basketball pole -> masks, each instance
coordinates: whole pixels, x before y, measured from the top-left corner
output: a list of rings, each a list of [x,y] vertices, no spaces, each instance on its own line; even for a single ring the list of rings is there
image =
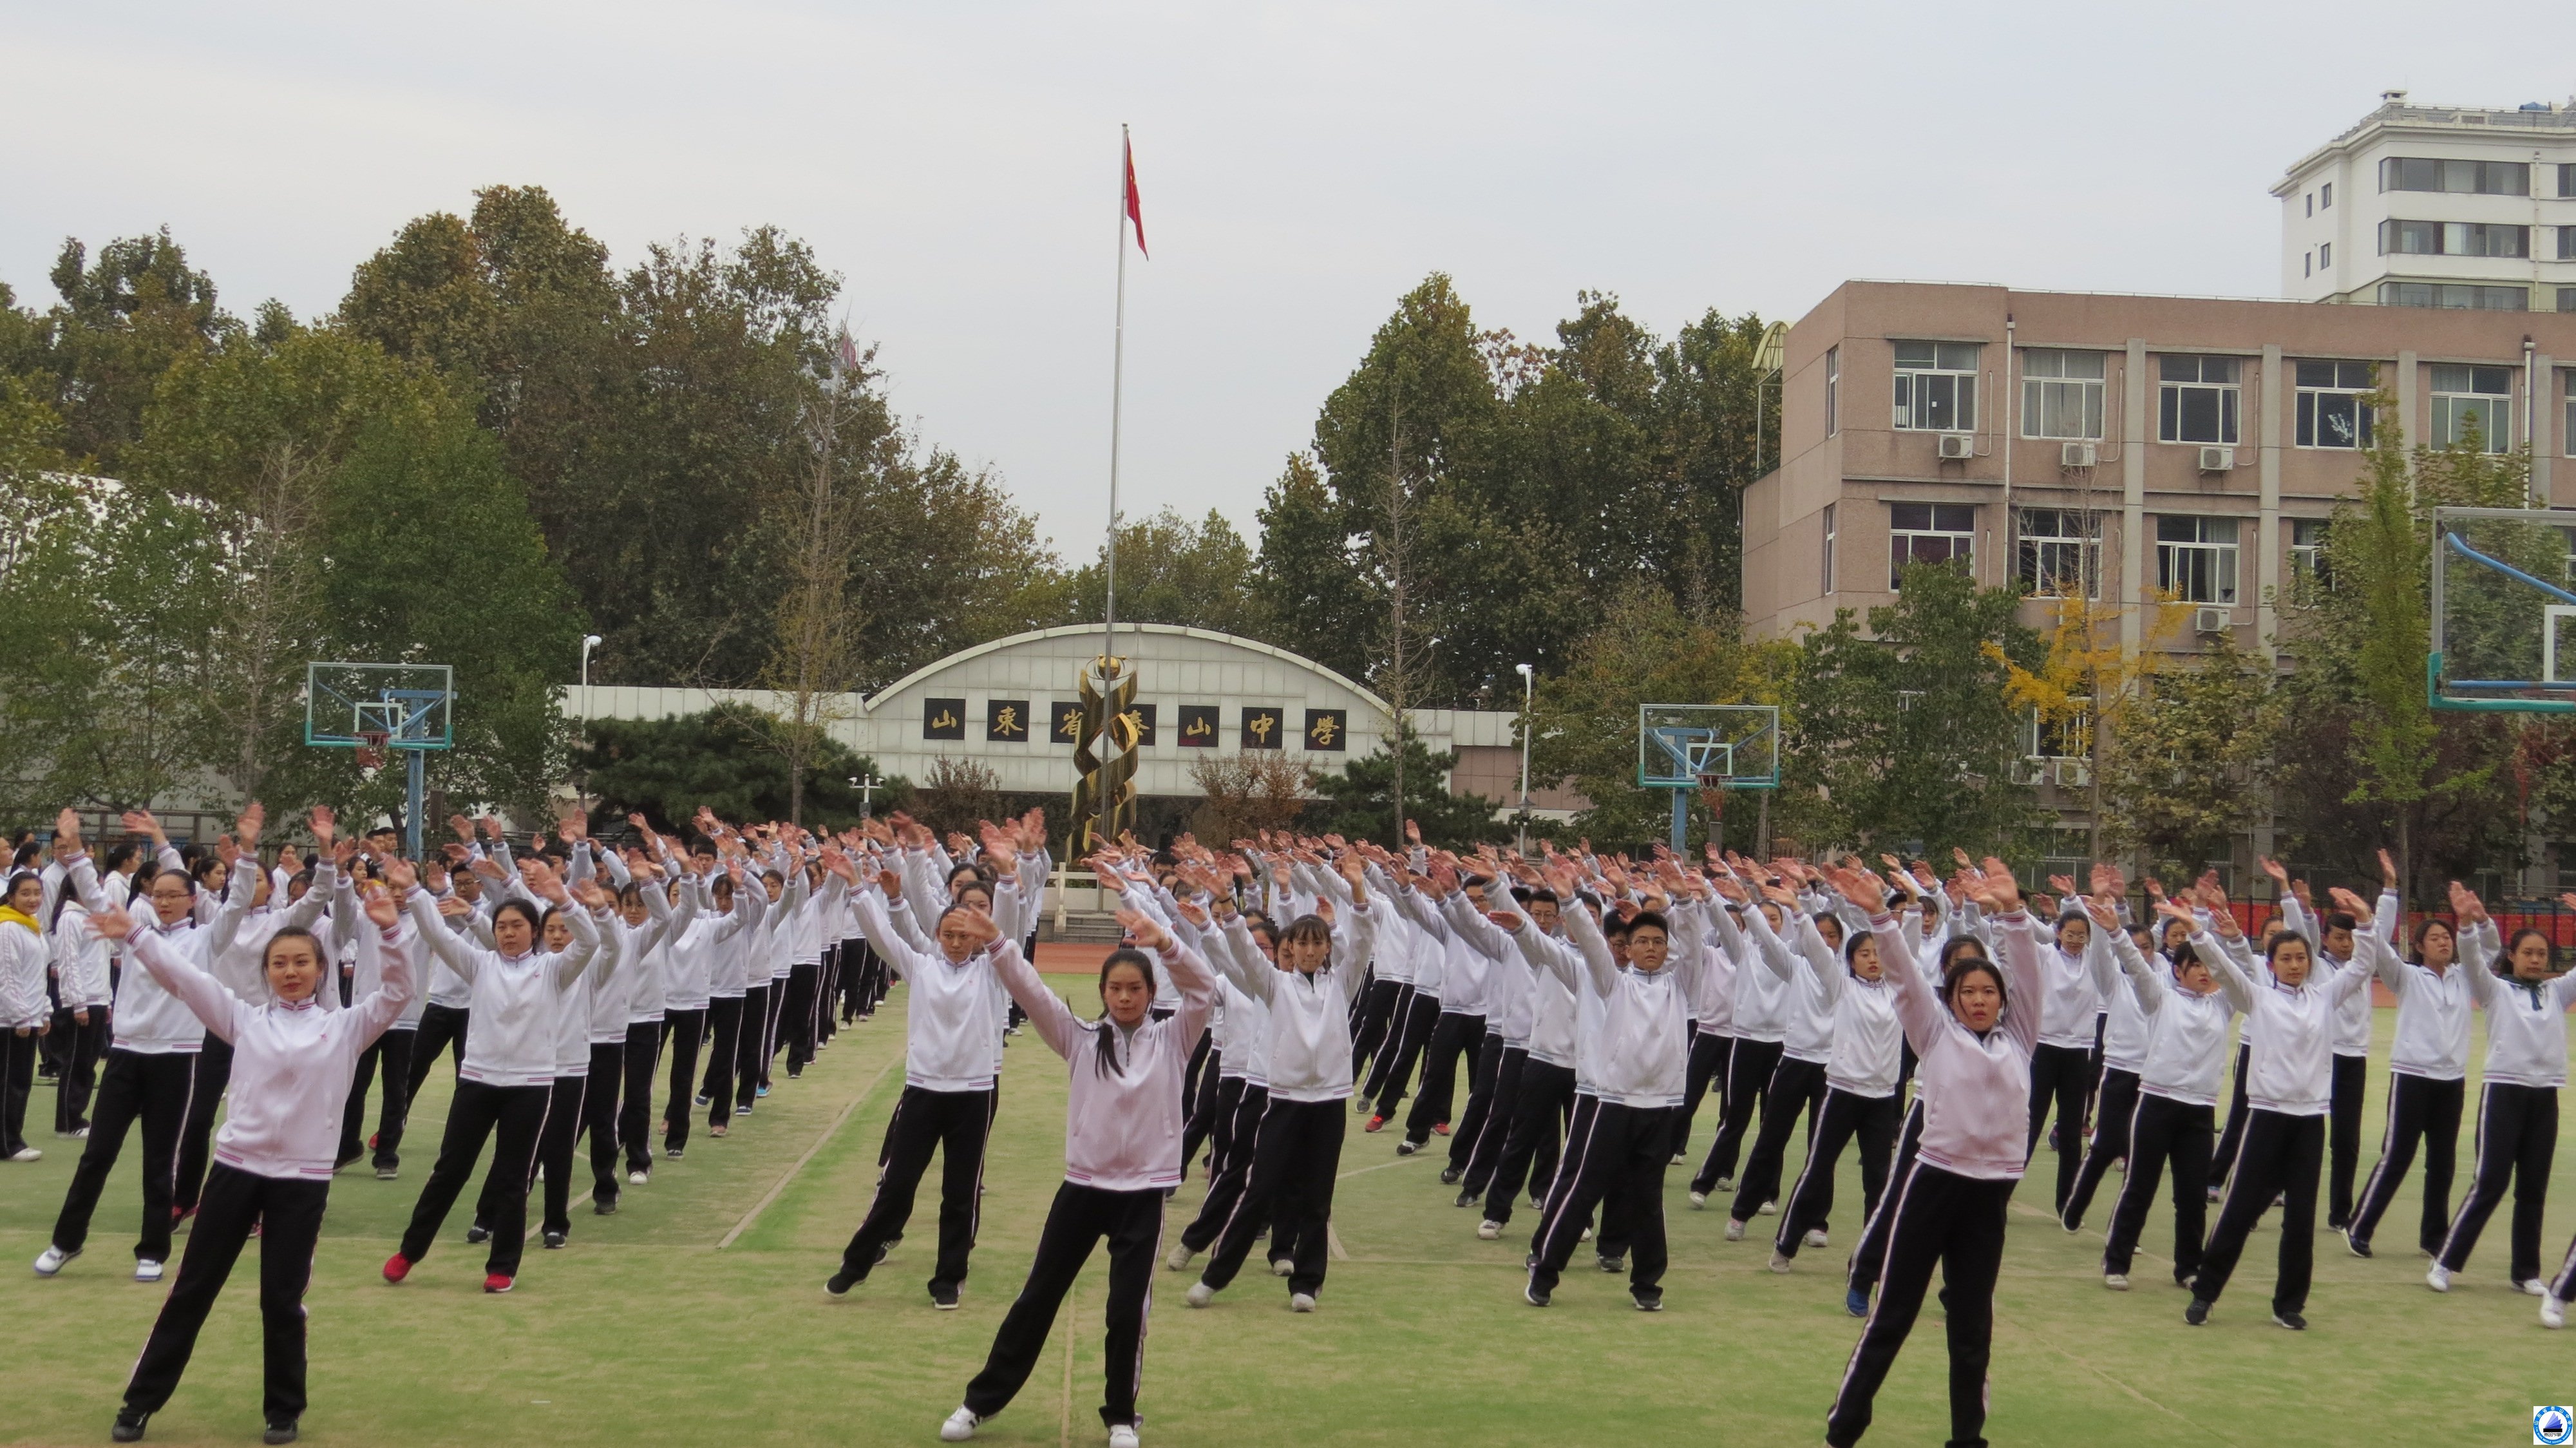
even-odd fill
[[[1670,834],[1670,848],[1676,856],[1684,856],[1686,851],[1689,816],[1688,801],[1691,790],[1682,788],[1671,789]]]
[[[422,812],[424,803],[425,752],[416,748],[403,750],[406,757],[406,777],[405,839],[408,859],[416,862],[421,859],[423,846]]]

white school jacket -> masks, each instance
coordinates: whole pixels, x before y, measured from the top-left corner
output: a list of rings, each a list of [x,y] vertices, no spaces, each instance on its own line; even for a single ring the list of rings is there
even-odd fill
[[[460,1079],[496,1087],[546,1086],[557,1075],[557,1039],[566,1010],[586,1010],[586,1002],[567,1004],[597,951],[600,936],[588,910],[577,907],[566,912],[573,943],[561,953],[536,950],[509,957],[448,932],[427,891],[415,887],[404,901],[425,947],[449,963],[473,988],[468,1008],[472,1014]]]
[[[2373,932],[2368,946],[2357,941],[2357,953],[2367,965],[2375,958],[2378,977],[2398,999],[2397,1022],[2390,1053],[2390,1068],[2394,1073],[2441,1081],[2458,1081],[2464,1078],[2470,1043],[2470,1013],[2475,1000],[2468,976],[2480,969],[2463,952],[2444,973],[2402,959],[2393,943]]]
[[[1917,1159],[1938,1169],[1980,1180],[2019,1180],[2026,1166],[2031,1059],[2039,1036],[2039,1013],[2026,1008],[2044,991],[2039,949],[2028,914],[2018,910],[1990,924],[2006,986],[2006,1007],[1996,1026],[1981,1037],[1957,1021],[1919,969],[1895,972],[1897,1015],[1917,1055],[1918,1102],[1923,1109]],[[1883,960],[1905,960],[1907,945],[1898,919],[1878,915],[1869,922]]]
[[[1527,1048],[1533,1025],[1533,986],[1516,945],[1481,912],[1462,888],[1444,898],[1440,908],[1455,941],[1480,956],[1486,1030],[1498,1036],[1507,1048]],[[1489,895],[1508,892],[1508,881],[1499,879],[1487,888]]]
[[[51,1011],[46,989],[47,971],[55,952],[36,926],[13,919],[0,925],[0,1030],[31,1029],[49,1020]]]
[[[1236,981],[1238,972],[1276,968],[1260,951],[1239,913],[1205,937],[1213,949],[1203,949],[1202,956],[1219,971],[1217,1009],[1225,1022],[1227,1034],[1220,1061],[1220,1076],[1236,1076],[1249,1085],[1268,1091],[1269,1008],[1267,1002],[1246,992]]]
[[[2102,1009],[2093,955],[2109,950],[2102,931],[2088,920],[2090,938],[2083,954],[2069,954],[2051,939],[2040,946],[2040,961],[2044,979],[2039,1043],[2055,1047],[2090,1051],[2096,1017]]]
[[[1837,958],[1820,959],[1811,951],[1804,961],[1832,1011],[1832,1047],[1826,1070],[1827,1085],[1848,1095],[1876,1099],[1895,1096],[1902,1062],[1902,1030],[1895,1013],[1895,987],[1890,976],[1909,967],[1903,958],[1890,962],[1883,954],[1880,980],[1862,980]]]
[[[194,1054],[201,1049],[204,1026],[180,999],[168,992],[148,970],[128,968],[120,974],[112,1014],[112,1048],[142,1054]],[[188,963],[202,970],[207,967],[209,937],[191,913],[174,926],[162,926],[147,900],[128,944],[129,961],[136,937],[148,933],[157,936]],[[109,906],[100,888],[90,856],[83,854],[70,857],[69,880],[77,898],[95,915]]]
[[[1212,1008],[1215,980],[1206,963],[1185,946],[1164,949],[1156,977],[1180,980],[1181,1005],[1163,1021],[1149,1017],[1130,1032],[1107,1020],[1080,1021],[1022,957],[1016,941],[996,942],[991,965],[1042,1040],[1068,1063],[1069,1083],[1065,1143],[1065,1180],[1076,1185],[1121,1192],[1170,1189],[1182,1183],[1184,1128],[1181,1098],[1186,1070]],[[1107,1031],[1117,1067],[1102,1065],[1099,1036]]]
[[[1262,1003],[1268,1013],[1267,1059],[1270,1097],[1275,1101],[1320,1102],[1347,1100],[1351,1094],[1350,990],[1370,956],[1381,905],[1373,901],[1336,907],[1339,920],[1333,931],[1329,964],[1311,974],[1283,968],[1239,950],[1230,954],[1228,976],[1245,994]]]
[[[2113,943],[2114,956],[2125,977],[2123,994],[2134,1002],[2148,1028],[2148,1041],[2138,1069],[2141,1092],[2196,1106],[2214,1107],[2228,1052],[2228,1030],[2233,1018],[2249,1001],[2230,977],[2211,968],[2219,988],[2203,996],[2180,988],[2163,956],[2147,957],[2122,932]]]
[[[965,1092],[991,1090],[994,1085],[998,1044],[1004,1021],[990,951],[978,951],[963,962],[950,962],[942,952],[917,950],[898,936],[887,919],[880,892],[871,884],[850,893],[850,904],[863,932],[892,974],[908,983],[906,1085],[934,1091]]]
[[[1552,956],[1551,972],[1578,995],[1578,1077],[1602,1102],[1645,1109],[1679,1105],[1685,1095],[1688,1048],[1686,1009],[1697,974],[1697,961],[1667,959],[1665,966],[1651,972],[1617,964],[1590,910],[1577,906],[1565,915],[1575,951]]]
[[[2464,962],[2478,1003],[2488,1017],[2488,1049],[2483,1077],[2486,1082],[2556,1090],[2565,1083],[2567,1056],[2566,1013],[2576,1009],[2576,972],[2533,984],[2502,977],[2474,962],[2496,961],[2500,953],[2499,931],[2491,920],[2464,929],[2459,936]]]
[[[199,1017],[204,1028],[234,1046],[225,1118],[212,1143],[215,1159],[231,1167],[263,1177],[327,1181],[332,1175],[356,1060],[399,1014],[414,986],[405,956],[390,934],[371,928],[361,934],[356,1000],[350,1008],[338,1008],[336,983],[326,975],[314,997],[294,1005],[245,1003],[172,943],[172,934],[137,930],[134,936],[136,962]]]
[[[2242,936],[2218,941],[2204,927],[2192,935],[2193,950],[2237,990],[2232,995],[2246,1012],[2251,1043],[2246,1095],[2250,1106],[2284,1115],[2315,1116],[2326,1114],[2329,1106],[2334,1011],[2351,992],[2367,989],[2373,957],[2368,953],[2338,968],[2318,964],[2296,989],[2282,984],[2254,954]]]
[[[2086,951],[2087,966],[2095,972],[2097,995],[2108,1009],[2103,1038],[2103,1059],[2105,1068],[2140,1073],[2150,1046],[2153,1027],[2139,994],[2125,985],[2122,978],[2129,954],[2137,952],[2125,929],[2108,933],[2116,937],[2109,951]]]
[[[1498,909],[1519,919],[1519,929],[1511,937],[1521,954],[1521,964],[1530,994],[1531,1024],[1527,1047],[1529,1058],[1567,1070],[1579,1070],[1576,1032],[1578,1015],[1574,993],[1551,962],[1556,955],[1573,948],[1560,937],[1544,933],[1517,898],[1505,890],[1498,899]]]
[[[1810,914],[1791,911],[1795,941],[1784,941],[1757,909],[1747,922],[1756,948],[1758,967],[1747,975],[1773,977],[1780,985],[1779,1003],[1784,1057],[1821,1065],[1829,1063],[1833,1041],[1833,1004],[1816,985],[1822,974],[1800,971],[1797,956],[1828,962],[1833,969],[1842,969],[1836,952],[1825,944]]]
[[[64,900],[49,943],[61,1006],[66,1009],[106,1007],[112,1000],[110,961],[116,944],[88,929],[90,914],[77,900]]]

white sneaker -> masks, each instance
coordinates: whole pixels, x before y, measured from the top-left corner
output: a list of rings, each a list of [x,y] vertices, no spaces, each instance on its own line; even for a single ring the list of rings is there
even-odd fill
[[[1311,1294],[1293,1293],[1289,1300],[1290,1310],[1295,1313],[1311,1313],[1316,1310],[1316,1298]]]
[[[647,1185],[649,1181],[648,1173],[641,1171],[630,1171],[627,1180],[630,1185],[640,1186]]]
[[[2525,1294],[2538,1297],[2547,1295],[2547,1285],[2542,1279],[2534,1278],[2514,1284],[2515,1289]]]
[[[2105,1287],[2110,1290],[2124,1292],[2129,1290],[2130,1286],[2129,1279],[2125,1274],[2115,1273],[2105,1273],[2103,1280]]]
[[[163,1263],[152,1259],[137,1259],[133,1276],[138,1283],[156,1283],[162,1279],[164,1270]]]
[[[1204,1308],[1212,1302],[1216,1294],[1214,1289],[1204,1281],[1195,1283],[1188,1289],[1184,1299],[1186,1305],[1193,1308]]]
[[[1793,1270],[1794,1260],[1776,1250],[1770,1255],[1768,1266],[1770,1271],[1776,1274],[1786,1274]]]
[[[1704,1209],[1708,1200],[1708,1193],[1693,1191],[1689,1193],[1690,1206],[1694,1210],[1700,1210]]]
[[[80,1254],[76,1251],[68,1253],[50,1244],[35,1260],[33,1266],[34,1274],[40,1277],[50,1278],[56,1275],[68,1261]]]
[[[1725,1240],[1732,1242],[1744,1240],[1746,1223],[1730,1219],[1725,1232]]]
[[[1579,1241],[1588,1242],[1593,1239],[1594,1233],[1592,1228],[1586,1227],[1580,1233]]]
[[[1503,1225],[1489,1219],[1480,1222],[1477,1231],[1477,1235],[1480,1239],[1489,1241],[1498,1239]]]
[[[1730,1177],[1717,1179],[1713,1189],[1718,1193],[1731,1194],[1735,1186],[1734,1180]]]
[[[2563,1328],[2565,1321],[2565,1304],[2544,1291],[2539,1310],[2539,1319],[2543,1327],[2554,1330]]]
[[[40,1160],[43,1154],[40,1150],[30,1147],[23,1147],[16,1152],[6,1157],[6,1161],[14,1163],[30,1163]]]
[[[1166,1270],[1178,1271],[1185,1270],[1196,1253],[1182,1244],[1176,1242],[1165,1258]]]
[[[939,1430],[939,1438],[945,1442],[963,1442],[971,1439],[981,1419],[970,1410],[962,1406],[950,1415]]]
[[[1121,1424],[1110,1427],[1108,1431],[1108,1440],[1109,1448],[1139,1448],[1140,1439],[1136,1428],[1132,1425]]]
[[[1290,1276],[1294,1269],[1292,1260],[1283,1258],[1270,1259],[1269,1268],[1272,1276],[1283,1278]]]
[[[1765,1201],[1758,1210],[1760,1215],[1769,1215],[1776,1214],[1778,1205],[1776,1201]]]
[[[2437,1262],[2426,1274],[2426,1283],[2433,1291],[2447,1293],[2450,1287],[2452,1274],[2448,1269]]]
[[[1828,1246],[1827,1232],[1822,1228],[1811,1228],[1802,1239],[1804,1247],[1822,1249]]]

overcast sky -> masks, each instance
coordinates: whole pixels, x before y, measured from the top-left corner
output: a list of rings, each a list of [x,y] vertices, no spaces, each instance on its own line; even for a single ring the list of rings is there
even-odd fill
[[[2392,85],[2422,101],[2501,106],[2569,98],[2576,62],[2509,18],[2453,25],[2422,5],[1696,4],[630,4],[254,5],[0,3],[0,277],[38,307],[63,237],[99,241],[168,224],[238,314],[273,295],[307,318],[336,305],[355,265],[416,213],[466,209],[477,185],[541,184],[624,264],[649,240],[780,224],[845,276],[852,327],[878,345],[898,406],[929,438],[1001,473],[1070,557],[1095,550],[1106,506],[1118,124],[1133,125],[1151,261],[1130,260],[1123,504],[1221,509],[1248,531],[1261,494],[1400,294],[1433,269],[1450,272],[1482,322],[1546,341],[1580,288],[1608,289],[1660,333],[1712,308],[1793,319],[1848,276],[1989,281],[2033,287],[2266,296],[2276,287],[2277,209],[2265,189],[2293,159],[2356,121]]]

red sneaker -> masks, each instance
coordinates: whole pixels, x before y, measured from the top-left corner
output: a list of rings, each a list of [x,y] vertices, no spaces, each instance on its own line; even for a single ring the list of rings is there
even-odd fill
[[[1446,1122],[1435,1122],[1431,1129],[1435,1134],[1445,1137],[1451,1134],[1451,1125]]]
[[[487,1275],[483,1289],[486,1293],[495,1294],[509,1293],[513,1288],[513,1277],[504,1274],[495,1273]]]
[[[1381,1130],[1386,1123],[1387,1119],[1384,1115],[1372,1115],[1364,1128],[1367,1133],[1375,1133]]]
[[[382,1275],[389,1284],[397,1284],[405,1280],[413,1263],[398,1251],[388,1258],[382,1269]]]
[[[172,1224],[174,1228],[195,1215],[197,1209],[193,1207],[181,1207],[174,1205],[172,1209]]]
[[[378,1148],[379,1134],[375,1133],[371,1133],[367,1140],[367,1146],[371,1151]]]

